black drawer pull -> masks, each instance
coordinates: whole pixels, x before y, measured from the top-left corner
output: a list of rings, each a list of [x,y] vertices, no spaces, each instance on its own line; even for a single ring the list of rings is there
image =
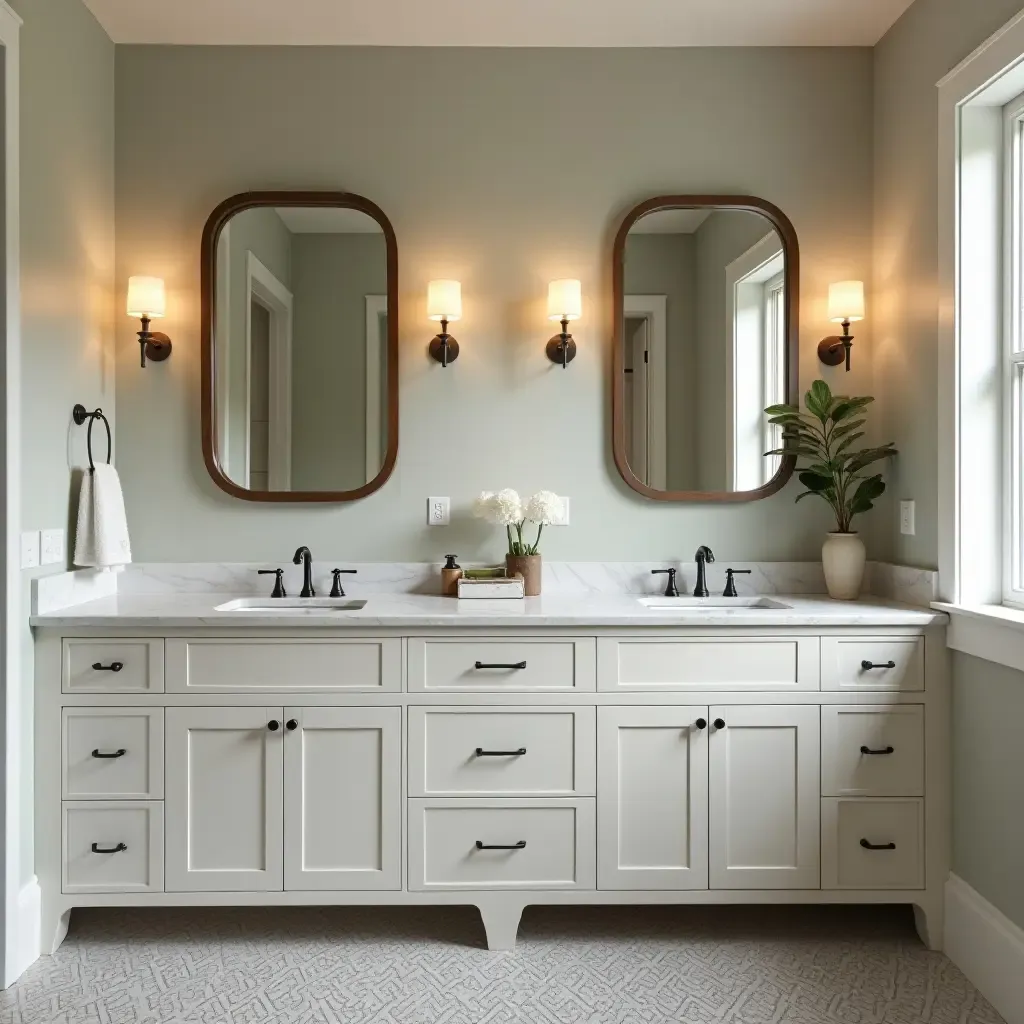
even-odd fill
[[[119,672],[124,668],[124,664],[118,661],[114,661],[109,665],[104,665],[99,662],[93,664],[92,667],[94,671],[111,671],[115,673]]]
[[[480,661],[476,661],[474,667],[478,670],[490,669],[507,670],[525,670],[527,666],[526,660],[515,663],[485,663]]]
[[[514,844],[507,845],[499,844],[485,844],[481,841],[477,840],[475,845],[477,850],[520,850],[525,848],[527,844],[525,840],[521,840]]]
[[[93,853],[102,854],[115,854],[115,853],[127,851],[128,847],[125,843],[121,842],[112,848],[100,848],[98,844],[94,842],[91,845],[91,849]]]
[[[103,759],[115,759],[126,755],[127,751],[123,747],[114,752],[105,753],[100,751],[99,749],[94,749],[91,754],[92,758]]]
[[[872,749],[863,744],[860,748],[861,755],[889,755],[894,753],[894,749],[891,745],[883,749]]]
[[[896,664],[893,660],[883,663],[876,663],[866,660],[862,660],[861,664],[861,668],[863,671],[867,671],[875,669],[892,669],[896,668]]]
[[[522,756],[527,753],[527,748],[521,747],[515,750],[495,751],[489,751],[477,746],[474,753],[478,757],[511,757]]]
[[[861,847],[868,850],[895,850],[897,845],[893,842],[882,844],[873,844],[865,838],[861,838],[860,843]]]

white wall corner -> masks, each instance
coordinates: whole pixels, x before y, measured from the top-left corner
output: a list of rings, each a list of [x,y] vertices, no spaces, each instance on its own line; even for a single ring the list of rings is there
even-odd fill
[[[945,888],[945,952],[1009,1024],[1024,1024],[1024,932],[962,879],[952,873]]]

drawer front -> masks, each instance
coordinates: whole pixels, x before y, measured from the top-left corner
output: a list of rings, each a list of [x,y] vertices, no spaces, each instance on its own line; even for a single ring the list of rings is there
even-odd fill
[[[576,799],[467,801],[463,800],[409,800],[409,888],[414,891],[445,889],[593,889],[595,885],[595,814],[593,799]]]
[[[845,705],[822,707],[822,795],[827,796],[924,796],[924,708],[920,705]]]
[[[158,802],[89,802],[63,804],[63,893],[155,892],[163,890],[163,805]]]
[[[409,791],[411,796],[538,796],[593,795],[595,790],[595,708],[515,708],[483,710],[479,708],[409,707]]]
[[[505,641],[490,640],[410,638],[408,642],[409,684],[410,691],[592,691],[595,687],[595,643],[593,639],[517,639]]]
[[[819,683],[819,656],[818,639],[813,637],[756,638],[738,637],[673,638],[611,638],[598,640],[598,689],[603,690],[634,691],[657,691],[717,687],[740,690],[773,690],[790,691],[817,690]]]
[[[158,693],[164,691],[164,641],[160,639],[64,639],[63,644],[63,673],[62,688],[64,693],[95,692],[145,692]]]
[[[916,691],[924,689],[924,638],[917,636],[848,637],[827,637],[821,639],[822,689],[866,691],[877,690],[893,690]]]
[[[827,889],[920,889],[924,887],[924,801],[919,799],[840,799],[822,800],[822,839],[823,867],[822,888]]]
[[[249,690],[301,691],[396,692],[401,691],[401,639],[352,639],[306,640],[275,638],[241,640],[194,638],[167,641],[167,666],[168,688],[170,692],[225,692]]]
[[[65,800],[98,799],[159,799],[163,797],[163,710],[136,708],[75,708],[62,709],[62,795]]]

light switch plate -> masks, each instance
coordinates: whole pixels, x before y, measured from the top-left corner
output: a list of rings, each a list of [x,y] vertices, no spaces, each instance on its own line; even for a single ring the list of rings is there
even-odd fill
[[[900,501],[900,531],[902,535],[915,535],[916,525],[915,521],[916,517],[916,510],[915,501],[911,500]]]
[[[58,564],[65,560],[65,533],[63,529],[50,529],[41,531],[40,538],[40,560],[42,565]]]
[[[40,536],[39,531],[21,532],[21,569],[27,569],[37,567],[40,563]]]
[[[431,526],[446,526],[450,524],[450,497],[429,497],[427,509],[427,523]]]
[[[566,496],[560,496],[563,506],[563,514],[561,519],[551,525],[562,526],[566,526],[570,525],[570,509],[571,505],[570,498]]]

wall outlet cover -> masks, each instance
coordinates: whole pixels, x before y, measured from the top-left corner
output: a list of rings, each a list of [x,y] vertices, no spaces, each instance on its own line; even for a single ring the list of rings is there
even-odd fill
[[[902,535],[907,535],[911,536],[915,535],[916,525],[916,503],[912,500],[900,501],[900,531]]]
[[[40,559],[42,565],[49,565],[63,562],[65,558],[65,531],[60,529],[41,530],[40,539]]]
[[[571,505],[570,498],[566,496],[560,496],[563,506],[563,514],[561,520],[551,525],[564,526],[569,526],[571,519]]]
[[[446,526],[450,524],[450,497],[429,497],[427,509],[427,523],[431,526]]]
[[[37,567],[40,563],[40,536],[39,531],[22,532],[20,545],[21,557],[21,569],[27,569]]]

